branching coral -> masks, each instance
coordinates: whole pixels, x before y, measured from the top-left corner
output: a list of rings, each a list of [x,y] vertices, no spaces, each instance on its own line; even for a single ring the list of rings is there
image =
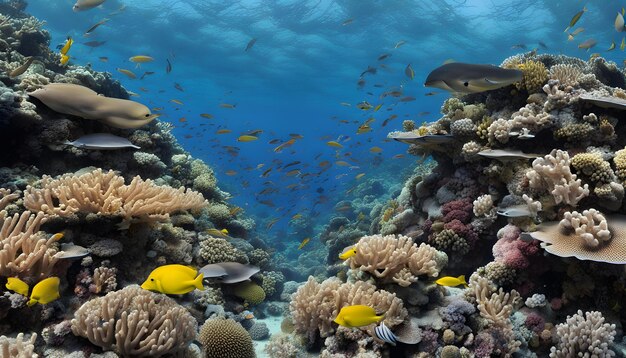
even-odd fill
[[[600,312],[595,311],[585,312],[584,317],[582,311],[578,310],[577,314],[567,318],[566,322],[556,326],[556,333],[558,340],[556,346],[552,347],[550,355],[551,358],[584,357],[612,357],[616,354],[608,347],[613,341],[616,334],[616,326],[613,324],[604,323],[604,318]]]
[[[484,216],[488,214],[492,210],[493,206],[493,200],[490,194],[485,194],[478,197],[473,203],[473,212],[475,216]]]
[[[518,292],[513,290],[509,293],[505,293],[501,288],[496,292],[487,279],[477,275],[472,275],[470,279],[470,288],[473,292],[476,299],[478,308],[481,316],[494,326],[503,327],[511,325],[510,316],[515,305],[519,304],[520,296]]]
[[[516,84],[517,89],[525,89],[530,93],[538,91],[548,79],[548,71],[543,63],[538,61],[529,60],[522,63],[517,66],[523,73],[522,81]]]
[[[538,158],[533,161],[532,168],[526,175],[529,180],[529,187],[536,189],[540,189],[547,188],[549,192],[553,195],[556,204],[562,203],[574,206],[583,198],[589,195],[588,184],[582,185],[581,180],[577,178],[576,174],[572,174],[570,170],[570,158],[568,152],[555,149],[543,158]]]
[[[420,275],[425,275],[436,278],[442,268],[441,261],[437,256],[446,255],[423,243],[417,246],[410,237],[390,235],[386,236],[374,235],[362,237],[356,245],[356,254],[347,260],[351,268],[369,273],[383,282],[394,282],[405,287],[416,281]]]
[[[43,237],[42,234],[37,234],[41,225],[45,222],[45,215],[40,212],[35,215],[27,211],[20,214],[16,214],[12,217],[6,218],[0,215],[0,276],[17,276],[23,278],[30,278],[36,280],[49,276],[60,255],[51,245],[60,238],[56,235],[48,238]]]
[[[407,311],[403,306],[403,302],[393,294],[383,290],[377,290],[375,285],[362,281],[358,281],[354,283],[342,283],[338,278],[331,278],[319,283],[311,276],[306,283],[298,288],[291,301],[290,308],[296,332],[306,335],[310,343],[314,342],[318,334],[322,337],[327,337],[335,332],[333,321],[342,307],[352,305],[366,305],[374,308],[376,312],[384,313],[384,323],[391,328],[403,322],[407,315]]]
[[[582,214],[576,211],[564,213],[564,218],[559,222],[560,227],[564,230],[574,231],[575,235],[581,239],[590,247],[597,247],[601,242],[605,242],[611,239],[611,233],[608,228],[608,224],[606,219],[601,213],[594,209],[591,209],[582,211]]]
[[[134,178],[129,185],[124,185],[124,179],[111,170],[105,173],[101,168],[81,175],[64,175],[55,180],[48,176],[43,177],[40,190],[31,186],[27,187],[24,197],[24,204],[29,210],[40,211],[50,215],[68,216],[74,213],[97,213],[103,215],[121,215],[127,223],[133,219],[146,220],[166,220],[170,213],[187,210],[198,211],[205,207],[206,203],[201,194],[184,188],[175,189],[167,186],[157,186],[149,179],[144,181],[138,176]]]
[[[72,324],[72,331],[75,335],[87,338],[94,344],[101,347],[105,350],[114,350],[118,353],[125,356],[159,356],[182,349],[196,337],[197,323],[184,307],[180,306],[173,300],[165,295],[146,291],[135,285],[131,285],[119,291],[110,292],[106,296],[93,299],[82,305],[76,312]]]
[[[24,333],[19,333],[15,339],[11,339],[4,336],[0,336],[0,357],[7,358],[36,358],[40,356],[38,354],[34,353],[35,343],[37,337],[36,333],[31,334],[30,339],[24,339]]]

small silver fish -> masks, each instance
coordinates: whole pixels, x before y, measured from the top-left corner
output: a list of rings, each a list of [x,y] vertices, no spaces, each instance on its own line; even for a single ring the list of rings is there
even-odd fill
[[[385,322],[381,322],[380,326],[375,327],[374,331],[377,338],[381,340],[394,346],[396,345],[397,339],[396,335],[383,323]]]
[[[129,148],[140,149],[140,147],[133,144],[127,139],[107,133],[96,133],[82,136],[74,141],[67,141],[63,143],[66,145],[70,145],[82,149],[105,150],[113,150],[125,148]]]
[[[521,204],[519,205],[515,205],[500,209],[497,210],[497,214],[503,216],[513,218],[526,217],[530,217],[531,213],[526,204]]]

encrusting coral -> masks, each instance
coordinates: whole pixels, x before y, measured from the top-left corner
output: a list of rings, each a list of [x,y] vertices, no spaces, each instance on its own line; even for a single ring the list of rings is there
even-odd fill
[[[72,331],[75,335],[85,337],[94,344],[106,350],[113,350],[125,356],[144,356],[154,357],[177,351],[187,346],[196,337],[197,323],[186,309],[167,296],[142,289],[138,286],[130,285],[121,290],[112,292],[84,303],[76,312],[71,322],[72,326]]]
[[[394,282],[405,287],[418,280],[418,276],[423,275],[435,278],[448,260],[446,254],[428,245],[423,243],[418,246],[411,238],[404,236],[387,235],[387,236],[374,235],[362,237],[355,246],[356,254],[347,260],[351,269],[356,269],[367,272],[382,282]]]
[[[187,210],[198,211],[205,207],[206,202],[202,195],[191,190],[182,188],[176,189],[165,186],[158,186],[150,179],[146,180],[136,177],[126,186],[123,178],[111,170],[105,173],[101,168],[80,175],[66,174],[57,179],[45,175],[42,179],[40,189],[30,186],[26,189],[24,196],[24,205],[30,210],[43,212],[49,215],[67,216],[77,213],[95,213],[103,215],[119,215],[127,222],[134,220],[166,220],[170,213]]]

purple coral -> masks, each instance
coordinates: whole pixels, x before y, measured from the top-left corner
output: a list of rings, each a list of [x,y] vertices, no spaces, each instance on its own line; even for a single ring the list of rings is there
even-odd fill
[[[444,223],[452,222],[450,221],[454,220],[458,220],[465,224],[469,223],[472,216],[473,210],[473,204],[470,198],[465,198],[463,199],[451,201],[442,205],[441,210],[444,217],[443,218]]]
[[[454,299],[448,306],[440,308],[440,314],[443,319],[456,334],[461,335],[471,332],[471,328],[465,325],[467,315],[472,315],[475,311],[475,307],[470,303],[462,299]]]
[[[537,313],[535,312],[530,312],[526,317],[524,325],[534,332],[538,334],[542,332],[545,326],[545,321],[543,317]]]

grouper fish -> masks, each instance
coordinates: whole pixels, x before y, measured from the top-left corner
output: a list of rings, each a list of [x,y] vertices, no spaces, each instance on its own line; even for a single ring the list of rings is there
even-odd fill
[[[428,76],[424,85],[427,87],[434,87],[457,93],[477,93],[500,88],[522,80],[522,71],[513,69],[506,69],[491,65],[472,64],[453,62],[441,66],[432,71]]]

